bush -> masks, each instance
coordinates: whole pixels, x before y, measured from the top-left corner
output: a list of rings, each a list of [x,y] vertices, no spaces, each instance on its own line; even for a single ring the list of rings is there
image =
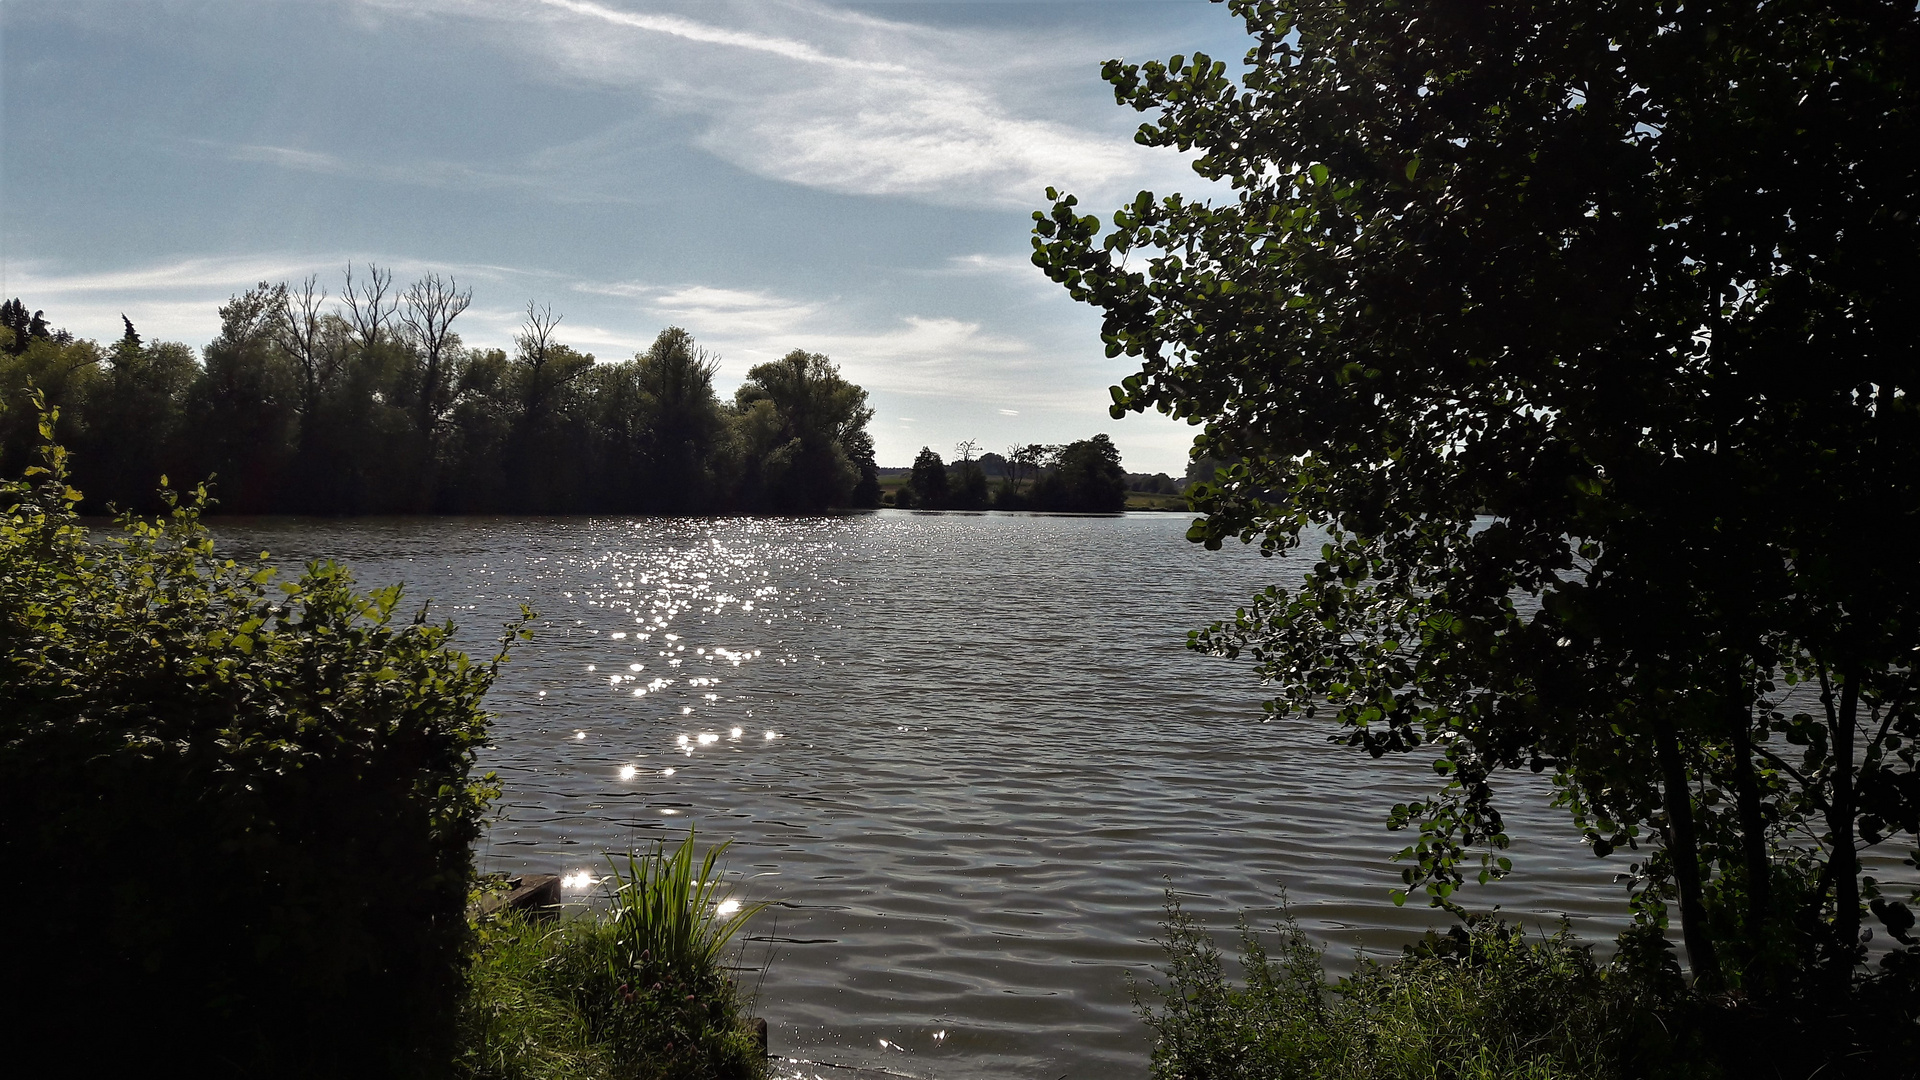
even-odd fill
[[[0,488],[0,870],[18,938],[8,972],[24,1003],[13,1027],[85,1073],[178,1059],[215,1075],[433,1074],[451,1061],[470,932],[464,911],[472,881],[471,848],[492,790],[472,777],[473,753],[487,731],[481,700],[499,664],[476,665],[446,645],[452,624],[395,621],[399,589],[358,594],[346,569],[322,562],[285,584],[264,561],[222,559],[199,520],[204,490],[182,500],[165,492],[169,515],[155,523],[124,517],[106,537],[92,537],[76,518],[64,450],[51,444],[54,416],[42,413],[43,464]]]
[[[1653,926],[1635,926],[1620,937],[1615,955],[1603,966],[1565,930],[1529,942],[1517,928],[1480,916],[1410,947],[1392,964],[1362,961],[1350,978],[1328,980],[1319,954],[1289,915],[1276,929],[1278,946],[1271,950],[1241,924],[1243,986],[1228,982],[1220,953],[1169,892],[1163,945],[1169,961],[1164,986],[1135,987],[1135,1004],[1155,1036],[1151,1074],[1157,1080],[1679,1080],[1785,1076],[1862,1080],[1911,1075],[1920,1044],[1920,996],[1910,972],[1894,971],[1767,998],[1701,992],[1687,986],[1663,933]]]
[[[663,846],[615,864],[614,910],[604,919],[581,918],[549,932],[511,912],[482,923],[461,1061],[466,1075],[487,1080],[561,1080],[573,1077],[614,1077],[652,1080],[758,1080],[766,1070],[761,1045],[743,1023],[738,984],[723,963],[725,946],[744,922],[765,905],[740,905],[721,890],[715,864],[726,845],[711,848],[696,866],[693,832],[671,852]]]
[[[1273,953],[1242,923],[1243,987],[1227,982],[1220,953],[1168,892],[1165,985],[1147,987],[1163,1004],[1157,1011],[1136,985],[1135,1004],[1155,1034],[1151,1074],[1158,1080],[1305,1080],[1310,1077],[1349,1080],[1587,1080],[1640,1075],[1688,1048],[1676,1046],[1662,1020],[1676,1008],[1680,991],[1676,969],[1664,949],[1625,951],[1615,964],[1603,968],[1565,931],[1529,943],[1517,928],[1486,919],[1428,938],[1390,965],[1363,960],[1352,977],[1329,982],[1320,956],[1290,915],[1277,929],[1279,946]]]

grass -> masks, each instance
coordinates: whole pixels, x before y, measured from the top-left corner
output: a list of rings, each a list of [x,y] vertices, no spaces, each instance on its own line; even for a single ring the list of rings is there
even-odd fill
[[[1185,495],[1172,495],[1134,491],[1129,491],[1125,506],[1126,510],[1142,510],[1187,512],[1191,508]]]
[[[1487,920],[1432,936],[1389,965],[1366,961],[1347,979],[1328,980],[1319,954],[1290,916],[1278,927],[1274,950],[1243,925],[1240,964],[1246,981],[1236,986],[1226,978],[1221,954],[1168,893],[1165,985],[1135,986],[1135,1002],[1155,1036],[1151,1075],[1157,1080],[1601,1080],[1660,1074],[1658,1062],[1675,1058],[1661,1015],[1678,986],[1663,953],[1603,967],[1565,932],[1530,941],[1517,929]]]
[[[614,911],[544,926],[512,911],[481,921],[462,1022],[462,1047],[456,1072],[480,1080],[762,1080],[766,1059],[745,1021],[746,1001],[724,961],[726,946],[745,921],[764,905],[736,905],[720,886],[715,864],[726,845],[716,846],[696,860],[692,831],[681,844],[615,861]]]

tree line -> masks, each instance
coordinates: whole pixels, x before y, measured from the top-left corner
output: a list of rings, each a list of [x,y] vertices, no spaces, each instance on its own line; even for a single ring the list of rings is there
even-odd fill
[[[922,447],[914,462],[909,480],[895,496],[897,505],[931,509],[1025,509],[1061,512],[1117,512],[1124,509],[1131,476],[1123,470],[1118,449],[1106,434],[1067,444],[1010,446],[1006,455],[989,452],[973,457],[978,445],[968,440],[955,447],[959,460],[949,464],[931,447]]]
[[[222,512],[350,515],[396,513],[616,513],[803,512],[879,505],[868,397],[824,355],[798,350],[753,368],[728,402],[712,384],[719,362],[683,329],[671,326],[629,360],[605,364],[561,341],[552,308],[530,304],[511,350],[466,346],[453,326],[472,298],[454,279],[431,272],[402,290],[383,267],[350,268],[335,304],[313,276],[296,285],[261,283],[220,307],[221,331],[199,354],[183,343],[145,340],[123,315],[124,335],[107,347],[54,328],[16,298],[0,308],[0,473],[14,473],[30,462],[38,436],[28,388],[37,386],[60,412],[58,440],[73,451],[75,480],[90,512],[156,509],[161,477],[188,483],[208,478]]]

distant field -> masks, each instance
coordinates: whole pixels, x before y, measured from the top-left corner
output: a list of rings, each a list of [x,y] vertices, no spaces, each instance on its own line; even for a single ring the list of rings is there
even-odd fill
[[[1188,511],[1187,499],[1182,495],[1153,494],[1129,491],[1126,503],[1126,510],[1137,510]]]

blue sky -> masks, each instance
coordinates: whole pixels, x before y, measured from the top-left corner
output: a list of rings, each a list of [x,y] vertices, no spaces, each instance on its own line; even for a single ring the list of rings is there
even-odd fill
[[[1103,355],[1095,312],[1072,302],[1028,263],[1030,216],[1053,183],[1103,215],[1142,188],[1206,193],[1179,155],[1132,144],[1139,115],[1116,106],[1097,69],[1107,57],[1147,60],[1200,50],[1236,62],[1247,40],[1225,8],[1202,0],[855,4],[772,0],[663,4],[629,0],[5,0],[1,4],[0,289],[83,337],[117,338],[122,311],[148,336],[205,344],[217,329],[217,305],[254,282],[318,275],[335,294],[346,262],[388,264],[402,281],[434,269],[473,287],[474,304],[457,325],[468,344],[505,346],[530,299],[562,313],[561,338],[606,360],[627,357],[672,323],[721,356],[721,388],[728,393],[748,368],[797,347],[829,354],[872,395],[881,464],[906,464],[922,444],[949,454],[961,438],[992,448],[1112,434],[1130,470],[1180,472],[1192,431],[1156,416],[1109,419],[1106,388],[1132,369]]]

